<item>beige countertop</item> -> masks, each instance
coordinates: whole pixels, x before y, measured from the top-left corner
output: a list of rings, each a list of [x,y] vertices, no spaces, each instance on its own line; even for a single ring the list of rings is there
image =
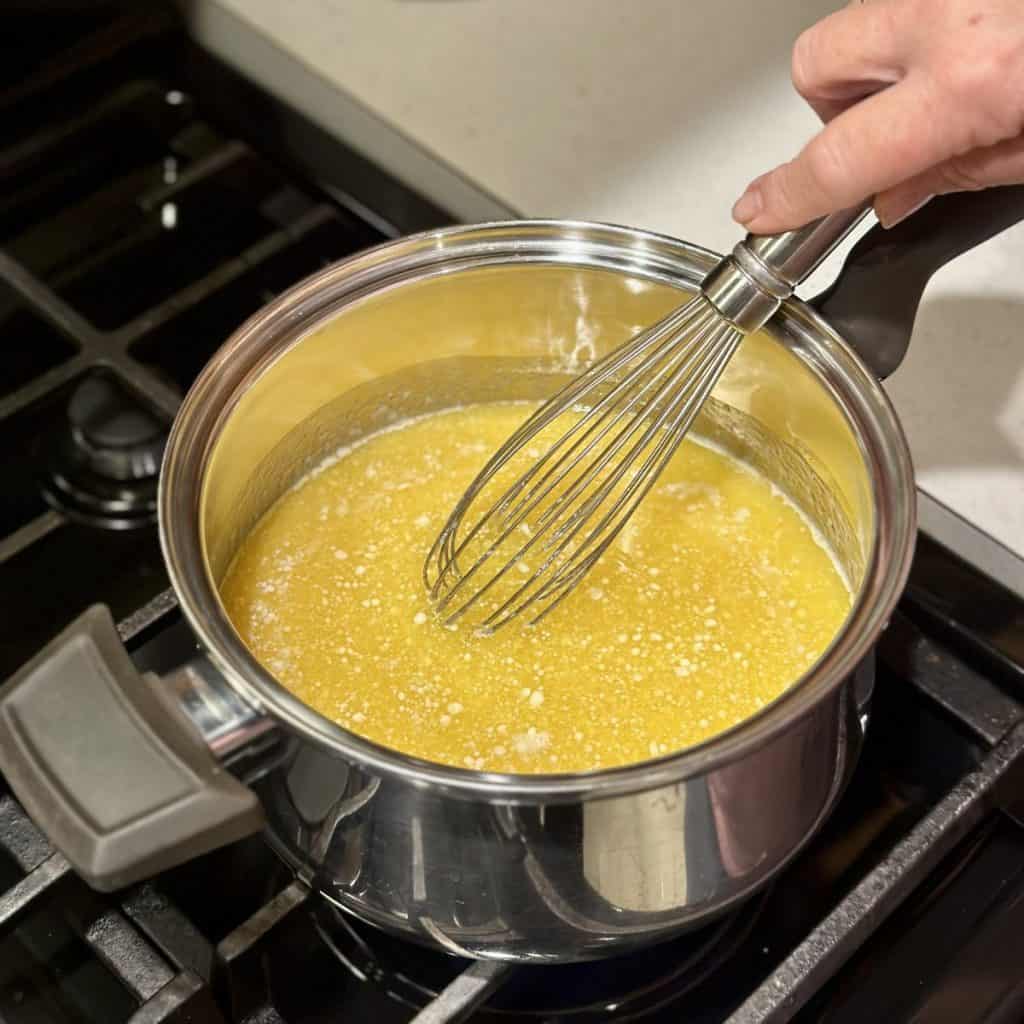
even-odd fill
[[[476,220],[516,214],[605,220],[660,231],[723,251],[739,237],[727,211],[749,178],[788,157],[815,127],[814,118],[793,93],[788,80],[788,51],[798,31],[840,4],[817,0],[790,0],[786,4],[727,0],[700,5],[682,0],[233,0],[206,0],[193,6],[194,33],[210,48],[460,217]],[[907,361],[888,385],[910,438],[922,491],[1024,556],[1024,228],[1015,228],[939,272],[926,294]],[[925,518],[945,515],[926,503]]]

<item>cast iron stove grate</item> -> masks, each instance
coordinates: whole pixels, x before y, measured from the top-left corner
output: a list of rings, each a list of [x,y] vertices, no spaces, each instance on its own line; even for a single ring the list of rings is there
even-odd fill
[[[567,968],[470,965],[386,936],[340,916],[286,874],[258,837],[224,849],[115,896],[98,896],[73,875],[0,781],[0,1020],[3,1024],[376,1021],[546,1020],[756,1021],[779,1020],[1008,1020],[1023,1017],[1014,942],[1024,920],[1024,834],[1015,817],[1021,759],[1024,604],[923,538],[909,594],[882,645],[872,731],[855,778],[827,828],[764,895],[716,926],[639,956]],[[5,468],[0,513],[0,678],[12,671],[91,602],[108,603],[139,666],[159,671],[179,664],[194,642],[168,593],[152,519],[153,464],[181,395],[226,334],[273,295],[323,264],[395,234],[446,223],[447,215],[200,52],[169,13],[99,2],[62,17],[24,7],[6,16],[0,79],[0,302],[0,434]]]
[[[116,618],[126,616],[168,587],[151,515],[161,438],[136,436],[141,416],[166,427],[196,374],[231,331],[278,292],[328,263],[400,233],[447,222],[444,214],[406,190],[399,203],[389,178],[265,96],[194,46],[174,17],[158,8],[97,3],[68,21],[49,12],[6,14],[3,52],[21,71],[0,85],[0,335],[5,373],[0,374],[0,443],[4,451],[4,491],[0,506],[0,602],[7,626],[0,635],[0,677],[6,676],[60,627],[97,599],[109,603]],[[114,391],[120,398],[92,411],[88,428],[107,457],[98,461],[68,441],[83,389]],[[266,155],[245,139],[294,137],[300,156]],[[316,157],[319,167],[314,185],[303,162]]]

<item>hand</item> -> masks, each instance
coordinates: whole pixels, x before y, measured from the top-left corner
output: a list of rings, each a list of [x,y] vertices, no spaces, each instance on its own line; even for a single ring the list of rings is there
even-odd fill
[[[792,55],[794,85],[826,125],[793,160],[754,180],[732,210],[734,218],[755,234],[791,229],[874,196],[875,211],[884,226],[892,226],[938,194],[1024,182],[1024,1],[1014,0],[859,0],[821,21],[799,36]]]

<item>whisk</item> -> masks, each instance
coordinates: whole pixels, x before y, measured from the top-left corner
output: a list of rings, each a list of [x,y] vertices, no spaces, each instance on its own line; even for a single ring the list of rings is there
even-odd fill
[[[439,616],[450,626],[466,616],[478,632],[493,632],[526,613],[534,624],[564,600],[608,549],[657,480],[695,420],[745,335],[761,328],[793,292],[868,213],[869,202],[788,232],[769,236],[748,236],[712,269],[693,298],[598,361],[539,408],[486,463],[452,511],[426,558],[423,578]]]

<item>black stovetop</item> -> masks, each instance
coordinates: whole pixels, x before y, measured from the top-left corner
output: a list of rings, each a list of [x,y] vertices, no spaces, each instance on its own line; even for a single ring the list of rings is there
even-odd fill
[[[766,893],[704,931],[638,955],[569,968],[474,965],[407,944],[339,915],[290,878],[259,837],[227,848],[115,896],[97,896],[67,870],[0,782],[0,1023],[13,1024],[156,1022],[408,1022],[428,1004],[432,1020],[649,1021],[1013,1021],[1024,1018],[1024,973],[1014,940],[1024,932],[1024,820],[1017,805],[1024,749],[1024,603],[922,536],[909,590],[883,641],[869,739],[851,786],[825,829]],[[276,293],[321,265],[393,235],[449,222],[451,217],[194,47],[171,13],[98,2],[65,13],[5,14],[0,53],[0,442],[5,468],[0,510],[0,679],[91,603],[109,604],[139,665],[159,670],[178,664],[194,643],[168,592],[152,517],[152,454],[185,388],[232,329]],[[131,472],[103,476],[75,445],[68,421],[93,438],[111,436],[135,446]]]

